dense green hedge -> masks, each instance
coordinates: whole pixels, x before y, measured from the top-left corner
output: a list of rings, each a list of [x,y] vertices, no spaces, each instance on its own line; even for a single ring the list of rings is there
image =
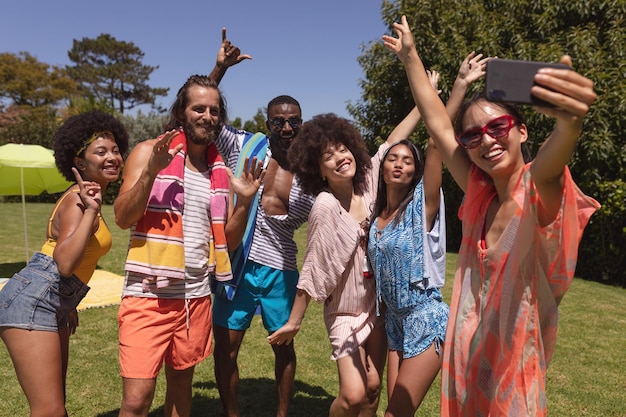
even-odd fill
[[[603,206],[592,218],[581,243],[577,275],[588,279],[626,286],[626,199],[625,192],[626,164],[626,0],[517,0],[403,0],[405,1],[382,1],[381,16],[392,35],[392,23],[405,14],[414,32],[416,45],[426,67],[440,72],[441,98],[446,101],[461,62],[470,51],[503,58],[555,62],[564,54],[571,55],[575,69],[594,81],[598,98],[587,115],[577,149],[569,165],[574,179],[582,190],[599,201]],[[372,151],[391,131],[414,106],[403,68],[394,55],[376,39],[364,46],[359,61],[365,76],[360,80],[362,99],[349,105],[349,112],[363,131]],[[444,184],[448,206],[449,241],[451,250],[458,247],[461,232],[455,212],[463,197],[448,178]],[[530,144],[535,152],[553,128],[553,120],[524,108],[530,132]],[[412,139],[423,147],[428,136],[421,125]],[[469,94],[484,88],[483,82],[475,82]]]

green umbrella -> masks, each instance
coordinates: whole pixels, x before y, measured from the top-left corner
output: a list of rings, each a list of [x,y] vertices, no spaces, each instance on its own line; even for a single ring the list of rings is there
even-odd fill
[[[21,195],[24,224],[24,231],[26,254],[26,263],[29,259],[26,213],[25,204],[25,195],[38,195],[45,191],[49,193],[56,193],[61,192],[68,188],[72,183],[67,181],[57,169],[52,150],[39,145],[10,143],[0,146],[0,195]]]

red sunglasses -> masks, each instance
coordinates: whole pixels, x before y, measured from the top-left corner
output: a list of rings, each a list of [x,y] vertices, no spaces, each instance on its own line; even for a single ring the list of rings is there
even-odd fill
[[[456,136],[457,142],[466,149],[472,149],[478,147],[482,139],[482,137],[485,133],[494,139],[498,139],[507,136],[512,128],[518,123],[513,116],[507,114],[496,118],[488,122],[484,127],[469,129],[461,133]]]

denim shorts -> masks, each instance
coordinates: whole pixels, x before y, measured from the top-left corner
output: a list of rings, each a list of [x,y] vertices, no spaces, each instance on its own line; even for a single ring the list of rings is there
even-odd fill
[[[52,258],[37,251],[23,270],[15,274],[5,285],[0,292],[0,327],[7,327],[34,330],[57,332],[59,328],[67,326],[67,315],[76,308],[90,288],[79,280],[76,276],[66,277],[61,277],[58,272],[56,263]]]
[[[402,358],[407,359],[419,355],[427,349],[434,343],[437,354],[439,354],[440,348],[445,338],[449,309],[448,305],[443,301],[441,291],[435,288],[424,290],[419,290],[417,297],[417,302],[415,306],[395,311],[388,307],[385,317],[385,323],[388,340],[388,349],[404,353]]]

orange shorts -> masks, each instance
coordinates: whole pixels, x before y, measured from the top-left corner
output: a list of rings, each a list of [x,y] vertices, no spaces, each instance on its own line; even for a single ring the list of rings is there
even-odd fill
[[[166,299],[131,297],[123,297],[118,314],[120,375],[125,378],[148,379],[156,378],[164,362],[175,370],[182,370],[192,367],[210,355],[212,350],[212,321],[211,296],[194,299]]]

